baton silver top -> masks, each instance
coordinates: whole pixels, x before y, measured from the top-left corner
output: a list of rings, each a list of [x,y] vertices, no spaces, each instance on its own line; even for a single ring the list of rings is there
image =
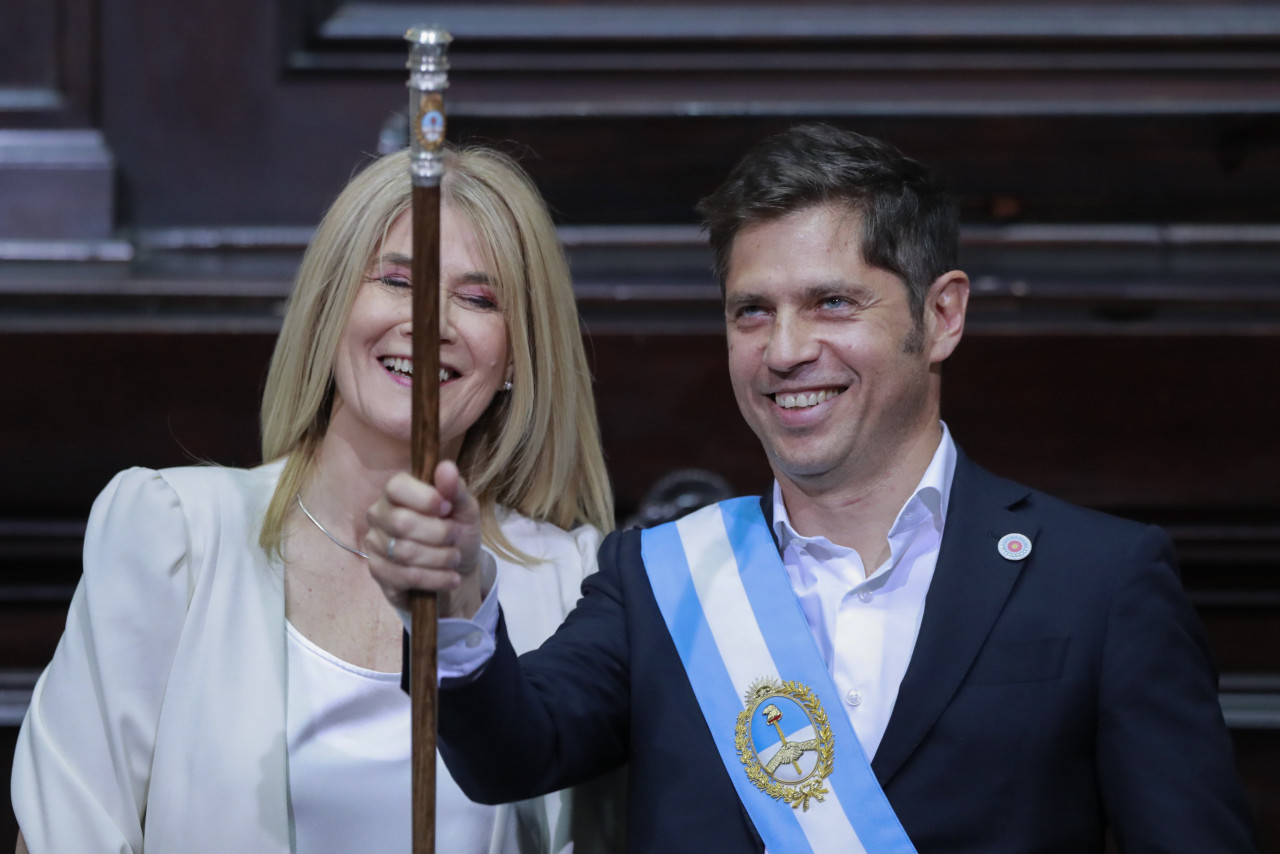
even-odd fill
[[[411,45],[406,67],[410,72],[408,87],[419,91],[439,92],[448,86],[447,73],[449,69],[447,50],[452,38],[449,32],[439,27],[414,27],[406,33],[405,38]]]
[[[452,40],[451,34],[439,27],[415,27],[406,32],[405,39],[411,43],[409,58],[406,64],[409,74],[407,85],[411,90],[410,105],[410,127],[411,173],[414,186],[438,186],[443,173],[443,154],[445,119],[442,91],[448,86],[448,69],[447,49]]]
[[[405,40],[418,44],[442,45],[447,47],[452,41],[451,34],[446,30],[436,25],[411,27],[405,34]]]

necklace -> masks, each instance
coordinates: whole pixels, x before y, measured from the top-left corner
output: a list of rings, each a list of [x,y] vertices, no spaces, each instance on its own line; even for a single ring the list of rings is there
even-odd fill
[[[343,549],[364,559],[368,559],[368,554],[344,543],[337,538],[324,527],[309,511],[303,503],[299,492],[295,497],[298,505],[307,518],[331,541]]]

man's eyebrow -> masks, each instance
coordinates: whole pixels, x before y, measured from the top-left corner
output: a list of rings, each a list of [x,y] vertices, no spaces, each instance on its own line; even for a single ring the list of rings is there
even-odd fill
[[[805,302],[815,302],[833,296],[843,296],[859,303],[866,303],[875,297],[875,290],[862,283],[841,279],[833,279],[807,285],[800,290],[800,297]],[[764,304],[771,304],[773,298],[757,292],[739,292],[727,297],[725,301],[726,310],[736,310],[745,305]]]
[[[740,292],[726,297],[725,304],[726,310],[740,308],[745,305],[765,303],[768,301],[763,294],[751,292]]]
[[[861,283],[845,280],[833,280],[812,284],[804,289],[804,296],[809,301],[816,301],[833,296],[840,296],[849,297],[860,303],[865,302],[873,298],[875,293],[872,289]]]

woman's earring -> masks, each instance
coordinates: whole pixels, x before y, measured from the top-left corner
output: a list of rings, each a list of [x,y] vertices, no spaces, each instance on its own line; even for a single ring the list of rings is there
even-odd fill
[[[510,380],[506,380],[503,385],[502,391],[508,392],[512,390],[513,386],[513,382]]]

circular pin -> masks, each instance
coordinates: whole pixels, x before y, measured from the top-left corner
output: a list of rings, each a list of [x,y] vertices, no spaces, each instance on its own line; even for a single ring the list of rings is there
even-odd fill
[[[1001,555],[1008,560],[1019,561],[1024,559],[1031,553],[1032,543],[1027,537],[1019,533],[1010,533],[1001,538],[998,544],[998,550]]]

